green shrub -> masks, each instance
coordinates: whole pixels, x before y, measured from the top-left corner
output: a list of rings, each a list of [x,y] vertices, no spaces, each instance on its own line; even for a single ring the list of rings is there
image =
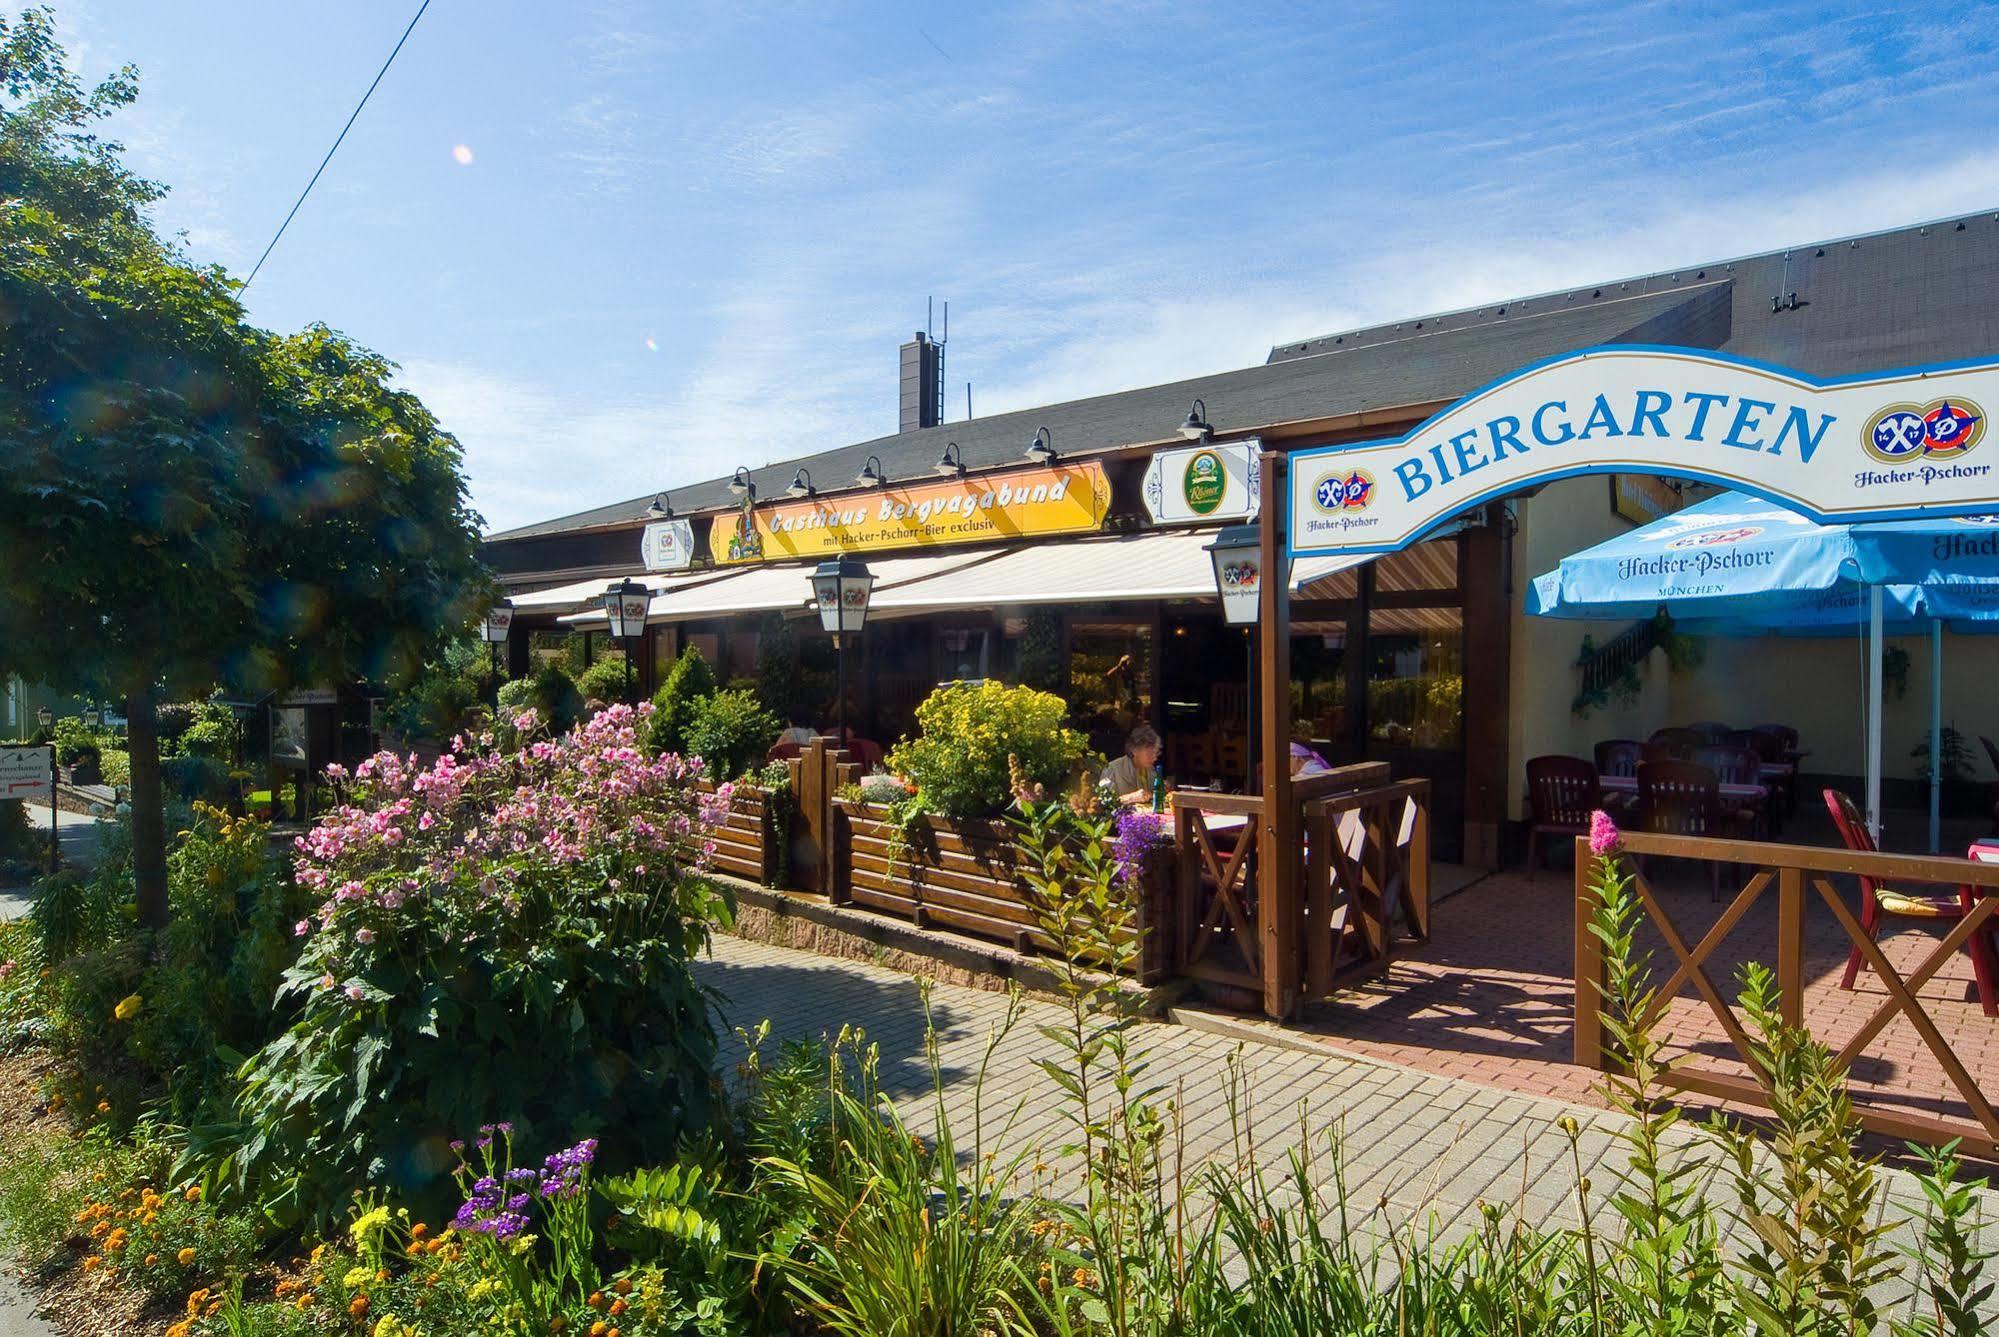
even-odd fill
[[[535,685],[531,678],[511,679],[499,686],[496,699],[498,708],[503,717],[509,717],[534,706]]]
[[[1064,725],[1066,705],[1059,697],[1027,687],[1009,687],[991,682],[940,687],[917,707],[920,737],[901,741],[886,759],[890,769],[913,780],[928,808],[943,815],[962,819],[1000,814],[1011,801],[1009,757],[1017,758],[1024,778],[1054,790],[1065,788],[1072,770],[1089,753],[1083,736]]]
[[[762,705],[753,691],[738,688],[717,692],[697,702],[686,730],[686,750],[704,760],[708,776],[717,780],[733,780],[759,765],[782,727],[780,719]]]
[[[781,720],[791,720],[805,707],[806,697],[800,645],[791,623],[780,612],[767,615],[760,628],[757,647],[755,689],[763,705]]]
[[[576,677],[576,688],[586,702],[593,700],[607,704],[625,701],[627,689],[626,657],[622,652],[612,651],[600,656]]]
[[[58,763],[67,767],[87,760],[94,762],[101,756],[102,745],[97,734],[86,727],[79,717],[67,717],[55,721],[50,738],[55,747]]]
[[[0,870],[13,863],[30,864],[46,858],[48,833],[45,829],[38,830],[30,817],[25,803],[17,800],[0,800]]]
[[[184,755],[195,756],[226,762],[232,759],[237,745],[239,732],[233,720],[225,719],[203,718],[191,724],[180,739],[180,752]]]
[[[696,703],[717,691],[717,684],[713,672],[698,649],[691,645],[686,647],[667,673],[653,699],[654,710],[646,742],[654,752],[680,752],[687,747],[686,731],[692,719]]]
[[[107,748],[102,753],[100,759],[100,771],[102,783],[116,787],[130,786],[130,766],[129,753],[123,750]]]
[[[445,1141],[483,1123],[511,1120],[527,1144],[548,1150],[596,1133],[612,1166],[670,1153],[681,1134],[705,1126],[714,1109],[716,1034],[690,962],[729,905],[694,869],[703,834],[722,814],[703,809],[681,758],[637,755],[634,714],[614,707],[550,744],[522,738],[517,750],[441,761],[420,773],[385,752],[357,770],[350,787],[353,806],[305,836],[296,876],[322,898],[298,963],[284,973],[280,994],[300,1018],[247,1063],[236,1131],[209,1134],[202,1154],[232,1168],[230,1180],[281,1218],[326,1217],[362,1185],[397,1188],[427,1208],[443,1205],[453,1166]]]
[[[200,755],[188,754],[161,760],[162,780],[167,793],[184,803],[204,802],[219,803],[226,800],[231,782],[227,762]]]
[[[541,666],[532,677],[532,702],[542,721],[554,732],[567,732],[581,717],[584,701],[574,681],[560,666],[552,663]]]

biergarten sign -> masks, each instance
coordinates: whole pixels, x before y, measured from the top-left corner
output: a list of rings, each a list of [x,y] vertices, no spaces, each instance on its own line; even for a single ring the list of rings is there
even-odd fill
[[[914,547],[940,547],[1030,537],[1083,533],[1101,529],[1108,511],[1111,490],[1101,462],[1086,461],[1000,475],[961,477],[760,507],[745,506],[732,518],[718,517],[710,532],[710,554],[718,565]]]
[[[1787,369],[1700,350],[1635,345],[1594,348],[1536,363],[1470,395],[1400,439],[1300,451],[1289,461],[1288,549],[1300,555],[1395,551],[1448,518],[1522,488],[1587,473],[1653,473],[1700,480],[1765,498],[1818,521],[1867,521],[1920,512],[1933,516],[1999,510],[1999,444],[1988,443],[1987,407],[1999,407],[1999,363],[1962,363],[1823,380]]]
[[[670,519],[646,524],[642,534],[642,562],[645,570],[652,572],[678,571],[688,569],[694,557],[694,542],[691,522],[686,519]]]
[[[1252,440],[1160,450],[1153,455],[1142,482],[1142,496],[1155,524],[1248,518],[1255,513],[1260,475],[1259,442]]]

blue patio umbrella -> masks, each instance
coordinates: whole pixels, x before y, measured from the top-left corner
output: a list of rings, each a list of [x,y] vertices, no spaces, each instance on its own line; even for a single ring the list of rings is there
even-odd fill
[[[1932,638],[1932,848],[1938,836],[1941,629],[1946,619],[1960,630],[1999,620],[1999,515],[1823,525],[1769,502],[1736,493],[1725,493],[1563,559],[1556,569],[1535,579],[1528,595],[1528,613],[1540,616],[1604,619],[1648,617],[1662,609],[1693,632],[1709,634],[1837,634],[1864,630],[1869,637],[1867,806],[1869,824],[1879,833],[1882,635],[1927,629]]]

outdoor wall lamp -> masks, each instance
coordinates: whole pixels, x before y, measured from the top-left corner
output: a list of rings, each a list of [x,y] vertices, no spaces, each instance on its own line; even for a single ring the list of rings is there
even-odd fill
[[[793,480],[785,489],[786,495],[794,499],[806,499],[816,496],[816,489],[812,482],[809,470],[801,466],[797,471]]]
[[[747,497],[754,501],[756,494],[756,487],[746,467],[738,466],[728,485],[729,492],[739,497]]]
[[[1204,399],[1196,398],[1186,418],[1179,429],[1182,436],[1191,441],[1203,441],[1211,434],[1213,429],[1207,420]]]
[[[47,704],[38,708],[36,715],[39,726],[43,731],[51,730],[54,720],[54,712]]]
[[[846,636],[864,631],[875,577],[859,559],[844,556],[821,563],[811,574],[811,586],[823,627],[833,638],[836,651],[836,708],[838,735],[843,746],[847,740],[844,657]]]
[[[631,699],[632,662],[637,652],[639,639],[644,635],[649,618],[651,591],[646,585],[627,579],[608,585],[602,597],[610,636],[625,643],[624,668],[626,701]]]
[[[877,455],[870,455],[855,480],[860,487],[878,487],[886,485],[887,479]]]
[[[941,476],[955,476],[962,477],[966,472],[960,448],[954,440],[947,443],[940,457],[934,466],[935,472]]]
[[[86,727],[95,730],[100,726],[102,719],[102,710],[94,704],[87,704],[82,712],[82,720]]]
[[[659,520],[670,519],[674,517],[674,512],[668,494],[663,492],[656,494],[646,509],[645,516],[650,520]]]
[[[1027,459],[1038,464],[1052,463],[1059,456],[1052,444],[1052,435],[1046,426],[1038,427],[1035,434],[1025,452]]]

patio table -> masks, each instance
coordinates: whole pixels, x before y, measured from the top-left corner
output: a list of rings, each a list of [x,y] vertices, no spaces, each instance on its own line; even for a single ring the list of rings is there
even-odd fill
[[[1768,798],[1769,787],[1763,784],[1720,783],[1719,788],[1720,796],[1725,801],[1736,804],[1755,802]],[[1599,777],[1600,786],[1604,791],[1624,795],[1636,795],[1638,791],[1637,777],[1628,776],[1604,775]]]

